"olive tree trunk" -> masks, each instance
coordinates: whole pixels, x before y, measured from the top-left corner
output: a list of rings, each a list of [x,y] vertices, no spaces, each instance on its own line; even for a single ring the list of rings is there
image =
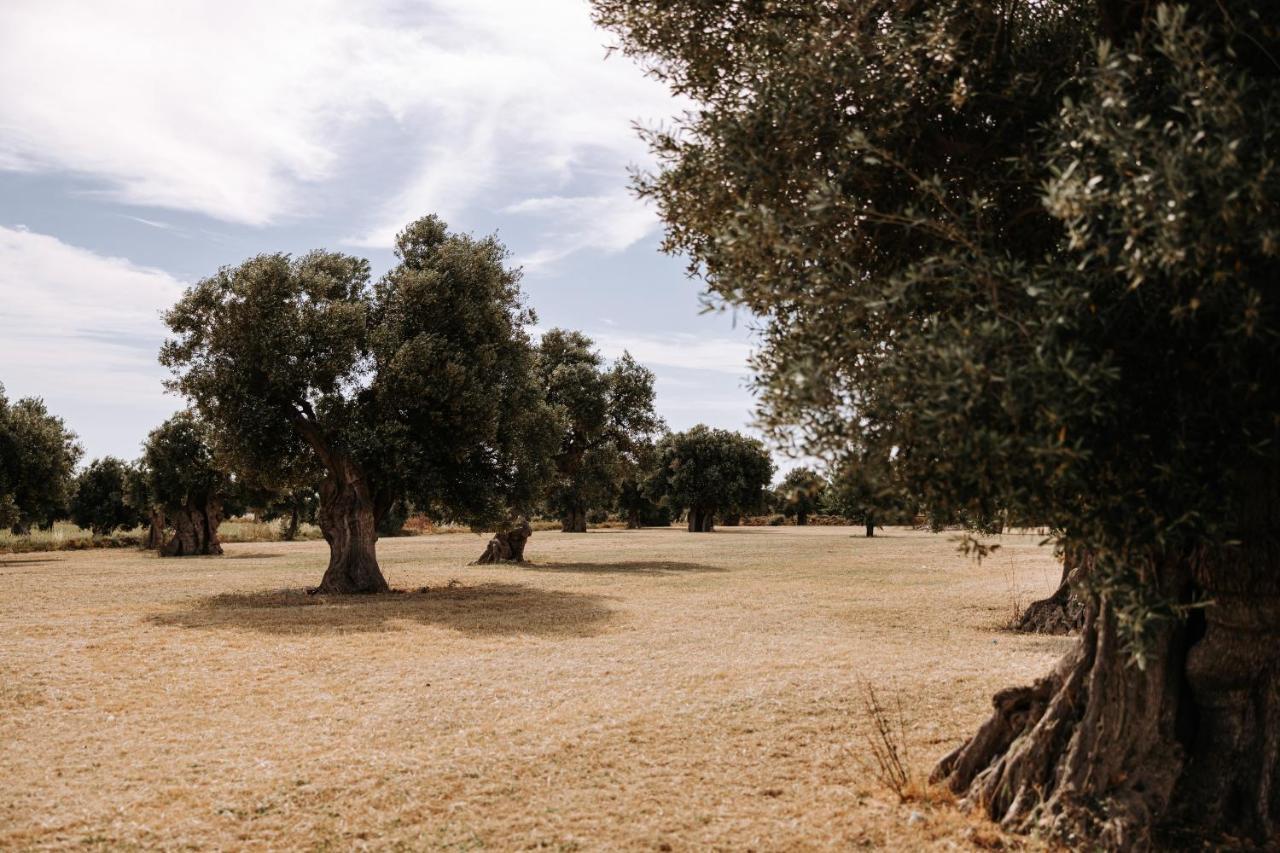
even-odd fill
[[[866,538],[872,538],[875,534],[876,522],[875,518],[872,514],[868,514],[865,518],[865,534]]]
[[[1029,686],[996,693],[993,714],[971,738],[937,764],[932,777],[1012,831],[1042,830],[1067,843],[1116,850],[1149,849],[1162,826],[1177,825],[1204,838],[1249,838],[1264,846],[1275,843],[1280,819],[1280,547],[1270,542],[1260,553],[1198,558],[1160,567],[1160,593],[1185,602],[1203,596],[1212,603],[1187,618],[1155,621],[1143,667],[1136,666],[1117,629],[1122,613],[1106,594],[1086,602],[1081,638],[1048,675]]]
[[[710,510],[698,508],[691,508],[688,513],[688,532],[705,533],[714,531],[714,512]]]
[[[160,550],[164,545],[164,536],[166,524],[165,512],[159,507],[152,507],[149,516],[149,524],[145,547],[151,550]]]
[[[330,561],[321,583],[313,592],[319,594],[386,593],[389,587],[379,567],[376,555],[377,517],[371,490],[364,474],[353,460],[343,454],[331,453],[328,473],[321,485],[319,510],[317,520],[330,549]]]
[[[1077,591],[1083,578],[1083,561],[1067,555],[1064,559],[1062,576],[1057,590],[1047,598],[1033,602],[1024,612],[1018,621],[1015,629],[1021,632],[1060,635],[1074,633],[1080,630],[1084,623],[1085,603]]]
[[[627,514],[627,522],[626,529],[641,529],[643,526],[639,509],[630,509]]]
[[[283,540],[293,542],[298,534],[300,523],[300,512],[296,505],[291,508],[289,518],[282,535]]]
[[[569,533],[583,533],[587,532],[587,513],[585,508],[580,507],[576,507],[566,512],[561,519],[562,527],[562,532]]]
[[[160,549],[160,557],[178,557],[202,555],[221,555],[223,550],[218,537],[218,529],[222,520],[222,507],[219,499],[208,497],[190,498],[185,505],[169,512],[174,534]]]
[[[489,542],[485,550],[474,564],[518,563],[525,562],[524,552],[528,539],[532,536],[533,530],[527,520],[521,520],[520,524],[512,529],[496,533]]]

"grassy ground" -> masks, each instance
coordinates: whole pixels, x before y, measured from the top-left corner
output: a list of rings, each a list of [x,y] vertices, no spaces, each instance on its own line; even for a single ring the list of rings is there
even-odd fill
[[[414,592],[355,600],[316,600],[300,591],[319,580],[327,554],[323,542],[232,544],[224,557],[168,561],[126,550],[0,556],[0,848],[515,849],[796,850],[858,847],[962,849],[1011,843],[988,826],[928,797],[903,804],[868,771],[864,684],[904,710],[906,763],[918,777],[985,717],[993,690],[1041,675],[1070,641],[1002,633],[1015,605],[1052,591],[1058,570],[1035,536],[1004,536],[1002,549],[979,566],[957,554],[948,536],[898,529],[867,541],[854,528],[727,528],[708,536],[673,529],[536,534],[528,547],[534,566],[468,567],[484,544],[476,535],[385,539],[378,548],[391,585]]]

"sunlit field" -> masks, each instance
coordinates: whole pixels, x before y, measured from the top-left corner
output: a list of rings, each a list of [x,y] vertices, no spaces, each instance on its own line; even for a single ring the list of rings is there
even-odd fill
[[[958,554],[950,536],[894,528],[869,541],[855,528],[726,528],[705,536],[677,530],[538,532],[529,543],[530,566],[470,567],[484,544],[476,535],[424,536],[381,541],[378,550],[395,595],[323,601],[304,592],[318,581],[328,555],[324,542],[230,543],[225,557],[164,560],[129,549],[0,556],[0,848],[544,849],[781,850],[860,847],[949,849],[1035,842],[1004,838],[990,825],[963,815],[919,784],[933,762],[972,732],[989,711],[992,691],[1042,675],[1071,640],[1004,632],[1015,608],[1053,590],[1060,571],[1037,535],[1004,535],[1000,550],[979,565]],[[895,717],[901,702],[905,760],[914,777],[906,803],[879,781],[866,744],[868,685]]]

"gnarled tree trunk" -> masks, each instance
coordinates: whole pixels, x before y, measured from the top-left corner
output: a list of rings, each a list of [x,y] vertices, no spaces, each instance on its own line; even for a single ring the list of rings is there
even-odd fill
[[[1060,635],[1074,633],[1083,627],[1085,606],[1077,590],[1082,579],[1084,560],[1067,555],[1064,559],[1062,577],[1058,588],[1050,597],[1031,603],[1017,622],[1016,631]]]
[[[221,501],[214,497],[195,497],[188,500],[186,505],[170,512],[174,533],[160,550],[160,557],[177,557],[201,555],[221,555],[223,551],[218,536],[218,528],[222,520],[222,510]]]
[[[291,507],[289,518],[282,535],[283,540],[293,542],[296,538],[299,530],[300,522],[300,512],[296,505]]]
[[[509,530],[497,532],[491,540],[482,554],[474,564],[519,563],[525,562],[524,551],[526,545],[533,532],[531,526],[528,521],[522,519],[519,525]]]
[[[562,517],[562,532],[571,533],[583,533],[587,532],[587,513],[585,508],[578,507],[570,510]]]
[[[871,538],[875,536],[876,521],[874,515],[868,514],[865,518],[865,535],[867,538]]]
[[[1063,841],[1116,850],[1146,849],[1154,845],[1153,833],[1166,823],[1190,827],[1201,837],[1248,837],[1263,845],[1275,842],[1280,814],[1280,546],[1269,544],[1262,554],[1246,558],[1241,550],[1160,567],[1160,594],[1182,602],[1205,596],[1212,602],[1187,620],[1167,619],[1154,621],[1144,667],[1135,665],[1120,640],[1116,605],[1105,595],[1087,601],[1080,640],[1049,675],[1029,687],[1009,689],[995,695],[993,714],[972,738],[938,763],[932,776],[1012,831],[1044,830]]]
[[[330,547],[330,562],[320,584],[313,592],[319,594],[385,593],[389,588],[376,559],[377,519],[371,490],[363,473],[353,460],[341,453],[329,452],[329,469],[320,491],[320,507],[317,518],[323,534]]]
[[[714,531],[714,512],[710,510],[698,508],[690,508],[688,515],[688,531],[701,533]]]
[[[160,550],[164,545],[164,533],[166,525],[166,519],[163,509],[159,507],[152,507],[150,511],[149,525],[145,547],[152,550]]]

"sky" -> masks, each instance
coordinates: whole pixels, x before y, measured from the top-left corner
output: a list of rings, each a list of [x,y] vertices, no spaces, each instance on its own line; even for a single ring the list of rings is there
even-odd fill
[[[748,428],[752,405],[745,364],[750,347],[747,317],[701,311],[700,284],[686,277],[684,260],[659,253],[661,225],[654,211],[628,193],[628,168],[653,165],[632,124],[657,124],[685,108],[622,55],[606,55],[610,37],[592,26],[586,0],[215,0],[5,0],[0,5],[0,379],[10,399],[38,395],[79,434],[87,456],[136,457],[147,432],[184,404],[161,387],[167,374],[155,358],[165,332],[160,316],[187,285],[257,253],[328,248],[369,257],[376,276],[394,263],[390,246],[397,229],[428,212],[441,215],[454,231],[499,235],[524,271],[523,287],[543,327],[582,329],[612,358],[626,350],[656,373],[658,411],[674,430],[702,423],[733,429]]]

